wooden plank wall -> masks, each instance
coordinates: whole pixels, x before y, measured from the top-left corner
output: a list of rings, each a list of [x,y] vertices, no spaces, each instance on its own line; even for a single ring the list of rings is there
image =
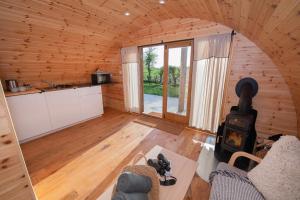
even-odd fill
[[[1,83],[0,85],[0,199],[7,200],[25,200],[36,199],[33,190],[28,174],[22,154],[20,149],[8,110],[3,91]]]
[[[7,79],[16,79],[23,83],[27,83],[31,84],[35,87],[49,87],[44,81],[60,84],[68,83],[73,84],[87,83],[90,82],[90,74],[98,68],[112,73],[112,80],[115,84],[103,88],[105,105],[118,105],[115,107],[121,109],[123,104],[122,97],[123,91],[121,82],[122,78],[118,67],[120,62],[118,57],[120,45],[112,39],[115,33],[104,24],[102,24],[94,15],[95,11],[89,10],[85,11],[76,9],[63,3],[48,1],[28,1],[18,0],[14,1],[4,0],[0,2],[0,77],[2,80]],[[72,6],[78,5],[77,2],[72,2]],[[106,88],[109,88],[109,93]]]
[[[88,81],[90,73],[100,66],[101,69],[112,72],[116,84],[109,86],[105,89],[104,100],[105,104],[117,108],[123,108],[123,94],[120,67],[119,49],[124,40],[139,31],[143,27],[159,22],[175,18],[192,18],[203,19],[220,23],[235,29],[251,40],[271,58],[282,74],[291,91],[292,97],[296,106],[298,119],[300,119],[300,61],[299,44],[300,36],[299,32],[300,22],[299,18],[300,0],[264,0],[254,1],[246,0],[242,1],[236,0],[228,1],[212,0],[208,1],[198,0],[167,1],[165,5],[160,5],[157,0],[129,0],[125,1],[115,0],[92,0],[86,1],[60,0],[42,0],[38,1],[28,0],[0,0],[0,79],[17,78],[25,82],[45,86],[41,84],[41,80],[53,81],[57,83],[75,83]],[[124,11],[130,11],[130,16],[124,16]],[[172,34],[176,36],[176,29]]]
[[[232,63],[231,70],[229,75],[227,92],[225,91],[226,96],[225,98],[222,119],[228,114],[230,107],[237,104],[238,100],[234,90],[237,81],[244,77],[252,76],[259,82],[259,92],[253,101],[254,108],[258,109],[258,115],[256,127],[259,134],[268,134],[281,133],[293,135],[297,135],[297,120],[295,107],[288,87],[278,68],[266,54],[252,42],[241,34],[236,34],[232,57]],[[192,19],[173,19],[150,25],[131,35],[129,39],[123,42],[124,46],[152,44],[158,43],[162,41],[172,41],[223,33],[230,33],[231,29],[217,23],[209,22],[204,20]]]
[[[232,65],[229,74],[229,80],[224,103],[224,110],[222,118],[224,120],[231,107],[238,104],[238,99],[235,93],[235,85],[241,78],[248,77],[253,77],[258,81],[259,87],[259,91],[257,95],[253,100],[253,107],[258,110],[258,114],[256,126],[258,133],[263,134],[272,134],[281,133],[293,135],[297,135],[297,120],[295,106],[288,86],[278,69],[278,68],[266,54],[252,42],[239,33],[235,37],[236,40],[233,49]]]

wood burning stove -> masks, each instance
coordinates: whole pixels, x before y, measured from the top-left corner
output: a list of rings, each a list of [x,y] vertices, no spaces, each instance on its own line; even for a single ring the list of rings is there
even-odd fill
[[[256,136],[255,124],[257,115],[257,111],[252,108],[252,98],[257,94],[258,88],[258,84],[254,79],[250,78],[244,78],[237,83],[236,88],[236,93],[238,97],[240,97],[238,106],[233,106],[230,111],[230,113],[226,116],[226,120],[220,125],[218,129],[215,150],[215,157],[220,161],[224,162],[228,162],[231,156],[234,152],[241,151],[252,153],[255,144]],[[247,169],[249,162],[246,158],[241,158],[236,161],[236,166],[242,169]]]

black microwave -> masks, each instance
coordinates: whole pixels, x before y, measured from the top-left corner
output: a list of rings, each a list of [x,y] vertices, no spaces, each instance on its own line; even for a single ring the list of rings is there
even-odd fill
[[[100,72],[96,72],[92,74],[91,73],[91,77],[92,85],[97,85],[101,84],[110,83],[111,81],[111,75],[110,73]]]

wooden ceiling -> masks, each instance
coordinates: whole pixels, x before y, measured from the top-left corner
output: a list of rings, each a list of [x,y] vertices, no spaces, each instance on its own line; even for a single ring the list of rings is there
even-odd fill
[[[44,42],[57,41],[51,45],[57,45],[61,48],[69,48],[70,55],[73,48],[83,52],[84,56],[79,59],[76,55],[60,58],[65,60],[84,59],[87,63],[96,58],[97,62],[109,63],[114,55],[122,45],[122,41],[135,32],[145,26],[172,18],[197,18],[217,22],[232,28],[241,33],[257,44],[262,50],[266,52],[278,67],[290,88],[298,112],[298,128],[300,116],[300,0],[166,0],[165,5],[160,5],[158,0],[13,0],[1,0],[0,5],[1,45],[10,45],[9,41],[5,41],[5,30],[15,30],[15,34],[24,34],[24,41],[20,41],[20,46],[25,47],[37,37],[43,38]],[[24,30],[18,33],[16,27],[22,24]],[[41,34],[36,36],[29,33],[39,30]],[[130,12],[130,16],[123,16],[126,11]],[[52,27],[53,32],[42,27]]]

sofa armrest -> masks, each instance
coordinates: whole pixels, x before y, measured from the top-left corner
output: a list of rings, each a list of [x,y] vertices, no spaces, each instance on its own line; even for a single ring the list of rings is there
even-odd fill
[[[237,158],[240,157],[245,157],[257,162],[258,163],[260,163],[262,159],[258,157],[248,153],[241,151],[237,152],[236,152],[233,154],[232,155],[230,159],[228,164],[232,166],[234,166],[234,164]]]

